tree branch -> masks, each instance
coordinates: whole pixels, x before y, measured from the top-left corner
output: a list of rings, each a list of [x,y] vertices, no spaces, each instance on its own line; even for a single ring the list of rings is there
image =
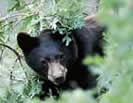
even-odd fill
[[[13,52],[17,57],[18,58],[14,61],[17,62],[17,60],[18,60],[20,64],[23,69],[27,79],[28,79],[28,76],[24,69],[21,61],[21,57],[22,57],[16,50],[9,46],[5,44],[0,43],[0,46],[6,47],[7,48]]]
[[[0,43],[0,47],[1,46],[5,47],[14,52],[15,55],[20,58],[21,56],[20,55],[16,50],[9,46],[5,44]]]

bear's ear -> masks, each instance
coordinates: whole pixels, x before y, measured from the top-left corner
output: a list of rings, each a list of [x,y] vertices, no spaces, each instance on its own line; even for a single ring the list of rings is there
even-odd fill
[[[38,38],[36,37],[30,37],[30,35],[24,32],[20,32],[19,34],[18,32],[17,41],[17,42],[19,46],[22,50],[24,53],[28,52],[34,48],[34,47],[38,45]]]

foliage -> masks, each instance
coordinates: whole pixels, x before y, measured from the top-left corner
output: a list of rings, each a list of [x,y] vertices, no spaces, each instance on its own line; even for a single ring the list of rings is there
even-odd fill
[[[133,9],[132,0],[102,0],[101,3],[100,9],[98,13],[98,19],[105,23],[108,27],[108,31],[105,37],[106,43],[105,51],[106,55],[103,59],[98,56],[93,58],[89,58],[85,59],[84,64],[98,64],[94,66],[92,65],[92,69],[95,73],[99,73],[101,75],[98,79],[98,86],[94,90],[89,90],[85,91],[81,90],[78,90],[71,92],[68,91],[62,94],[61,98],[56,102],[52,97],[43,101],[42,101],[35,97],[40,93],[40,83],[37,77],[27,66],[23,61],[22,57],[22,62],[23,66],[19,63],[17,58],[12,52],[7,49],[3,47],[0,48],[0,82],[1,80],[0,89],[0,103],[52,103],[75,103],[128,103],[132,101],[133,93],[133,84],[132,80],[133,76],[133,59],[132,61],[133,55],[133,46],[132,48],[133,40],[132,30],[133,22],[132,20],[133,16]],[[79,28],[83,25],[84,9],[79,9],[84,7],[81,0],[75,1],[77,0],[41,0],[30,2],[25,2],[25,0],[14,0],[10,8],[9,6],[9,15],[0,18],[0,42],[10,45],[17,50],[18,50],[16,43],[16,34],[20,31],[26,31],[35,35],[45,28],[50,28],[57,30],[62,34],[67,33],[68,35],[71,29]],[[96,92],[101,93],[103,87],[108,89],[107,93],[103,93],[96,99],[92,98],[92,93],[96,91]],[[68,41],[71,38],[67,38]]]
[[[16,28],[17,25],[23,24],[21,28],[21,30],[24,30],[30,33],[36,34],[45,29],[50,29],[54,30],[54,32],[58,31],[60,35],[65,35],[65,37],[62,42],[66,42],[66,45],[69,45],[69,42],[71,41],[71,37],[70,39],[69,35],[71,31],[71,30],[75,29],[80,28],[83,26],[84,22],[85,10],[84,11],[85,6],[84,3],[86,0],[46,0],[40,0],[31,2],[30,4],[25,2],[24,0],[14,0],[10,8],[9,6],[8,12],[9,10],[11,14],[7,15],[7,16],[0,19],[2,30],[3,31],[6,29],[12,28]],[[77,6],[79,7],[81,8],[77,8]],[[7,31],[9,31],[9,30],[5,30]],[[8,32],[7,34],[9,34]],[[9,21],[6,21],[7,20]]]
[[[133,56],[133,51],[132,46],[133,40],[132,42],[133,36],[132,34],[133,30],[131,27],[132,27],[133,23],[131,19],[133,16],[133,5],[130,3],[133,1],[129,0],[125,1],[126,0],[102,0],[102,6],[99,13],[99,19],[105,23],[108,27],[108,31],[106,39],[108,45],[107,45],[105,49],[106,53],[106,57],[104,59],[104,65],[102,61],[102,66],[100,63],[100,67],[101,71],[96,71],[100,74],[99,83],[98,89],[101,90],[101,88],[105,87],[109,90],[107,92],[102,95],[98,98],[100,103],[127,103],[133,100],[132,98],[133,94],[133,90],[132,86],[133,84],[132,80],[133,76],[133,72],[132,70],[133,64],[132,60]],[[102,60],[99,57],[95,60],[99,62],[100,61]],[[88,63],[91,63],[90,59],[88,59]]]
[[[131,101],[132,101],[133,91],[132,85],[133,85],[132,79],[133,77],[133,72],[132,70],[133,64],[132,60],[133,56],[132,42],[133,34],[132,36],[133,29],[131,29],[133,23],[131,19],[133,16],[133,5],[131,5],[132,0],[126,0],[128,1],[122,0],[110,0],[113,2],[107,2],[109,1],[105,0],[103,2],[104,7],[101,15],[100,16],[105,23],[109,26],[109,32],[111,35],[109,39],[108,40],[111,45],[106,48],[107,56],[105,59],[104,70],[103,68],[104,74],[104,75],[108,75],[112,82],[110,87],[109,92],[103,95],[100,101],[102,103],[127,103]],[[120,12],[115,12],[115,11],[111,13],[111,11],[115,10],[116,6],[119,11]],[[108,7],[109,3],[112,4],[110,7]]]

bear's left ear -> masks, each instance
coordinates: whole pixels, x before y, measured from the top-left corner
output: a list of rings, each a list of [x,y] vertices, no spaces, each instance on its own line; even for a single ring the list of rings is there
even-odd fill
[[[38,45],[38,38],[36,37],[32,37],[28,34],[24,32],[20,32],[19,34],[18,32],[17,41],[17,42],[19,46],[22,50],[24,53],[28,53],[30,51],[36,46]]]

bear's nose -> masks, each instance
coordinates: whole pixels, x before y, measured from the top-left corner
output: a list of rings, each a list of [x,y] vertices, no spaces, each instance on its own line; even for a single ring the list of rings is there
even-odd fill
[[[55,82],[59,84],[63,83],[65,80],[66,79],[62,76],[63,77],[59,77],[55,78]]]

